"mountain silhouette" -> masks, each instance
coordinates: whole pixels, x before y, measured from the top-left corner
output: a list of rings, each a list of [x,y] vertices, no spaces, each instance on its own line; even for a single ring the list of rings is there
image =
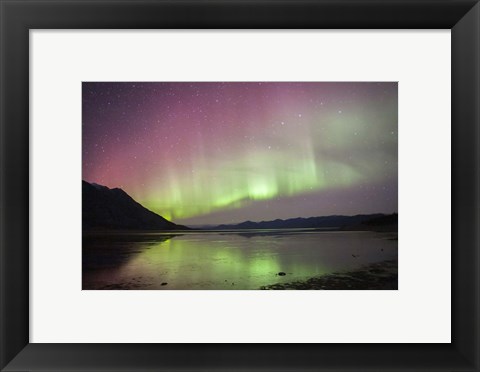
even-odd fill
[[[386,215],[382,215],[365,220],[360,223],[358,223],[347,226],[342,227],[342,230],[357,231],[366,231],[389,232],[398,232],[398,214],[396,213]]]
[[[82,227],[84,231],[87,230],[188,230],[189,228],[184,226],[175,224],[147,209],[137,202],[121,189],[117,188],[111,189],[105,186],[87,182],[82,180]]]
[[[214,227],[212,229],[224,230],[233,229],[271,229],[294,228],[343,228],[362,224],[366,222],[385,217],[385,214],[371,214],[367,215],[362,215],[348,216],[338,215],[303,218],[293,218],[284,220],[280,219],[269,221],[265,221],[257,222],[247,221],[237,224],[225,225],[225,224]]]

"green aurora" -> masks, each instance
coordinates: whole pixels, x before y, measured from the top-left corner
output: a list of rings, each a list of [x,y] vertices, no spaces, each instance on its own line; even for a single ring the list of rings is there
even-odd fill
[[[121,187],[144,206],[177,223],[190,224],[224,223],[333,214],[348,214],[397,211],[398,155],[398,100],[396,83],[144,83],[133,86],[129,83],[85,83],[84,88],[84,106],[83,171],[85,179],[112,187]]]

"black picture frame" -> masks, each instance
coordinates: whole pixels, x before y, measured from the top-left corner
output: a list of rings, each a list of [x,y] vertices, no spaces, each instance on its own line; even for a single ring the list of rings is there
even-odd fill
[[[173,370],[301,371],[305,370],[332,371],[360,370],[365,371],[479,371],[480,360],[479,325],[479,200],[480,6],[477,0],[325,0],[262,0],[256,1],[234,0],[183,0],[173,1],[151,0],[0,0],[1,53],[0,130],[1,151],[0,164],[0,273],[1,277],[0,312],[0,367],[2,371],[26,371]],[[29,29],[131,29],[201,28],[308,29],[451,29],[452,47],[452,340],[449,344],[29,344]]]

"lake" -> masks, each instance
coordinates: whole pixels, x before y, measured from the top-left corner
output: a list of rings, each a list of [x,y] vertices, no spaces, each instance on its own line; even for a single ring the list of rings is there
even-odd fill
[[[239,230],[235,231],[134,233],[85,234],[83,238],[83,264],[82,289],[185,290],[235,290],[258,289],[263,286],[279,283],[285,283],[338,272],[351,271],[373,263],[398,259],[398,242],[394,233],[328,231],[283,229],[279,230]]]

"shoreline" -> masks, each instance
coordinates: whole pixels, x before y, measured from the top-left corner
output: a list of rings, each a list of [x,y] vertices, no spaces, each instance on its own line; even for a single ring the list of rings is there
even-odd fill
[[[311,278],[304,280],[285,283],[277,283],[260,287],[261,290],[398,290],[398,260],[388,260],[367,265],[353,271],[345,272],[338,272]]]

